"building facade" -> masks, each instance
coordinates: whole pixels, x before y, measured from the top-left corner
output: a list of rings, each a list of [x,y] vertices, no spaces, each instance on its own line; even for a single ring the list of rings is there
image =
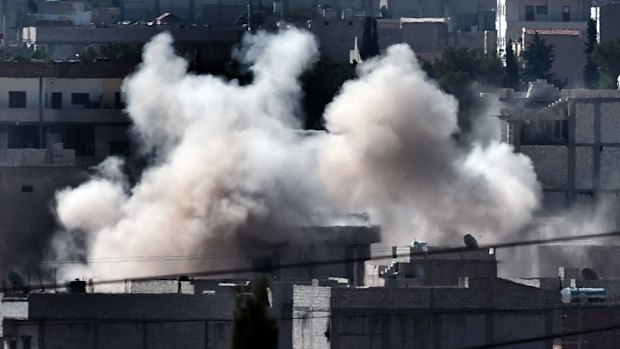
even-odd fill
[[[567,90],[559,91],[547,83],[539,81],[531,84],[528,93],[517,93],[506,89],[502,99],[505,104],[501,117],[504,127],[504,139],[515,147],[515,150],[530,157],[544,192],[544,208],[550,212],[580,204],[591,207],[599,200],[604,200],[615,206],[620,203],[620,169],[617,165],[620,161],[620,90]]]
[[[536,30],[545,29],[575,29],[585,33],[587,26],[587,22],[590,17],[590,12],[591,0],[570,0],[566,1],[550,0],[498,0],[496,13],[497,49],[499,54],[504,54],[508,41],[518,42],[521,38],[523,28],[527,28]]]

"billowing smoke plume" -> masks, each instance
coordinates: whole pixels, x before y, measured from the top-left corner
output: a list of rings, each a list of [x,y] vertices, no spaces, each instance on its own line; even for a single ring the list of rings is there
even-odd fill
[[[187,75],[187,62],[174,55],[169,34],[161,34],[146,46],[142,67],[124,83],[129,113],[145,151],[157,154],[139,182],[131,187],[120,172],[120,161],[112,158],[101,165],[99,175],[78,188],[61,191],[57,196],[57,217],[65,231],[54,240],[58,258],[82,253],[90,259],[188,255],[216,253],[221,245],[249,239],[268,240],[287,231],[276,227],[331,224],[337,220],[336,212],[369,212],[374,223],[383,224],[383,239],[391,243],[407,244],[414,236],[439,241],[451,233],[493,234],[506,237],[528,223],[539,202],[540,190],[528,158],[514,154],[508,145],[492,142],[474,144],[470,150],[462,150],[455,143],[457,101],[442,92],[422,73],[412,51],[405,45],[392,46],[384,56],[360,65],[358,79],[347,83],[325,113],[328,133],[307,135],[299,132],[299,75],[312,63],[317,53],[317,45],[309,33],[292,29],[273,35],[264,33],[246,37],[238,56],[254,72],[253,84],[243,86],[211,76]],[[66,276],[107,277],[127,277],[208,269],[205,260],[169,262],[109,264],[93,263],[64,270]]]
[[[461,235],[465,232],[485,235],[512,232],[528,222],[539,201],[539,188],[529,158],[514,154],[508,145],[495,142],[485,145],[477,144],[468,152],[463,152],[452,139],[457,130],[457,104],[454,98],[441,92],[422,72],[411,50],[404,45],[390,47],[385,57],[367,63],[361,67],[359,79],[345,85],[341,95],[331,104],[326,112],[327,129],[336,134],[326,140],[322,173],[330,187],[330,192],[337,197],[346,198],[352,209],[371,209],[388,231],[397,231],[402,244],[403,234],[435,234],[433,241],[440,240],[441,233],[456,232]]]

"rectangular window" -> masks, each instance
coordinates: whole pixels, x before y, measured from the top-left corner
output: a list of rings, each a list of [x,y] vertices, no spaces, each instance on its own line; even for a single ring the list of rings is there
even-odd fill
[[[115,108],[118,109],[123,109],[125,108],[125,104],[122,98],[121,92],[115,92]]]
[[[52,93],[51,104],[52,109],[62,109],[62,93]]]
[[[571,20],[570,11],[570,6],[563,6],[562,10],[563,20],[563,21],[567,22]]]
[[[127,142],[110,142],[109,145],[109,155],[114,156],[121,156],[125,157],[129,156],[129,143]]]
[[[546,6],[536,6],[536,15],[546,16],[548,13],[548,7]]]
[[[89,102],[89,94],[87,93],[72,93],[71,96],[71,103],[74,105],[82,105],[86,106]]]
[[[31,193],[35,191],[34,190],[33,186],[29,185],[23,185],[21,188],[21,192],[27,193]]]
[[[535,19],[534,10],[534,6],[526,6],[525,9],[525,20],[528,21],[534,21]]]
[[[24,91],[9,91],[9,108],[26,108],[26,92]]]
[[[22,348],[25,349],[31,349],[31,340],[32,338],[33,337],[24,335],[23,337],[22,335]]]

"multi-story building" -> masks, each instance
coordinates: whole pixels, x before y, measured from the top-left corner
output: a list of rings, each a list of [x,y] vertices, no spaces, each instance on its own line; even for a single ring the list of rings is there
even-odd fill
[[[134,67],[109,63],[29,63],[1,62],[0,67],[0,207],[0,231],[6,246],[13,246],[12,250],[4,249],[0,261],[0,269],[3,273],[16,264],[23,266],[41,259],[45,245],[54,230],[55,221],[50,209],[56,190],[78,184],[87,179],[88,169],[110,155],[126,155],[130,147],[130,139],[127,133],[130,121],[123,111],[123,102],[120,90],[123,79]]]
[[[613,40],[620,38],[620,26],[617,24],[620,23],[620,1],[612,0],[593,0],[592,14],[592,19],[596,21],[598,42]]]
[[[104,27],[87,26],[43,27],[24,27],[22,38],[25,45],[36,51],[41,51],[54,58],[65,60],[74,60],[89,47],[98,47],[109,43],[122,44],[135,44],[140,45],[146,43],[154,36],[162,32],[168,32],[174,37],[176,47],[183,48],[199,49],[206,54],[207,59],[225,59],[229,57],[232,46],[240,42],[243,33],[241,29],[232,27],[226,28],[212,28],[204,26],[130,24],[125,25],[122,24]]]
[[[544,82],[539,81],[531,84],[527,93],[517,93],[511,90],[504,90],[500,99],[504,101],[505,107],[501,112],[505,140],[514,146],[515,150],[530,157],[544,192],[543,205],[548,212],[567,208],[578,203],[592,207],[600,198],[614,205],[620,205],[620,131],[620,90],[559,90]]]
[[[516,42],[520,40],[524,28],[535,29],[576,29],[580,31],[585,31],[587,27],[587,22],[590,17],[590,12],[591,0],[570,0],[566,1],[550,0],[498,0],[496,13],[497,47],[499,54],[505,52],[506,46],[509,40]]]

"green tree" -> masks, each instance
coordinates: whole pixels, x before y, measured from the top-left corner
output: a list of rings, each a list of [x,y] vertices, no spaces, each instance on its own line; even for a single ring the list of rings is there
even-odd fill
[[[380,51],[378,42],[377,27],[377,21],[375,17],[366,16],[364,24],[362,38],[360,50],[360,55],[363,61],[373,57],[379,55]]]
[[[594,63],[598,65],[600,74],[600,88],[616,89],[617,85],[617,78],[620,74],[620,39],[615,39],[617,40],[601,42],[594,50],[592,59]]]
[[[548,81],[552,81],[552,75],[550,73],[554,60],[554,49],[553,45],[547,45],[544,39],[543,40],[537,31],[532,38],[532,42],[528,44],[523,54],[524,68],[523,75],[526,81],[533,81],[539,79],[543,79]]]
[[[236,301],[236,306],[232,349],[239,349],[260,348],[273,349],[277,348],[278,342],[278,331],[275,321],[268,316],[266,303],[269,301],[269,283],[265,278],[252,283],[249,287],[243,287],[238,290]]]
[[[302,102],[305,115],[304,128],[317,130],[324,129],[324,124],[323,115],[325,108],[333,99],[339,91],[344,82],[355,77],[355,65],[336,62],[322,55],[319,60],[307,71],[301,77],[302,89],[304,93]]]
[[[447,48],[440,58],[430,63],[422,61],[422,67],[430,77],[437,81],[439,87],[447,93],[451,94],[459,101],[458,123],[462,133],[467,133],[471,130],[472,120],[478,113],[481,107],[478,92],[489,87],[501,87],[504,80],[504,69],[499,58],[493,55],[485,56],[476,51],[465,48]]]
[[[512,46],[512,40],[509,40],[506,47],[505,64],[505,81],[504,86],[508,88],[517,89],[519,85],[520,80],[520,76],[518,64]]]
[[[588,36],[588,40],[586,44],[586,48],[584,51],[586,54],[586,64],[584,67],[583,75],[584,83],[587,88],[595,89],[598,88],[600,76],[599,75],[599,68],[597,64],[593,61],[593,55],[595,50],[597,46],[597,37],[596,22],[591,19],[588,22],[588,27],[587,32]]]

